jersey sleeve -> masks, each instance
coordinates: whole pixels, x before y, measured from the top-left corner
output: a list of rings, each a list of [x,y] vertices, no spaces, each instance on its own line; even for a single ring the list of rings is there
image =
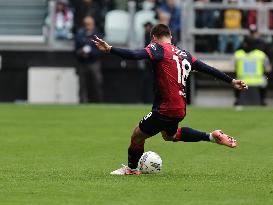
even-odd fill
[[[159,61],[163,59],[164,57],[164,49],[160,44],[152,43],[148,45],[145,49],[148,53],[151,60]]]
[[[210,66],[204,63],[200,60],[196,60],[195,63],[191,64],[193,65],[193,70],[194,70],[209,74],[210,75],[214,76],[214,77],[224,81],[228,83],[231,83],[233,79],[234,78],[232,78],[224,73],[225,72],[222,72],[213,67]]]
[[[122,48],[112,47],[110,51],[110,53],[114,54],[126,59],[138,60],[145,59],[149,59],[149,56],[146,50],[144,49],[140,49],[134,50],[126,49]]]

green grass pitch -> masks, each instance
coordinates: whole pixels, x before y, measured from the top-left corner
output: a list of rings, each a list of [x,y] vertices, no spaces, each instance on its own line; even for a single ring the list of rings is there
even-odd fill
[[[159,174],[149,175],[117,177],[108,175],[111,171],[127,161],[127,149],[131,132],[134,127],[143,116],[149,112],[150,107],[138,105],[134,106],[103,105],[77,106],[50,106],[6,105],[0,105],[0,205],[62,204],[123,205],[135,204],[152,205],[167,204],[200,205],[273,205],[273,108],[247,108],[241,111],[236,111],[231,108],[203,108],[189,107],[185,120],[180,124],[204,131],[210,131],[218,128],[236,137],[240,147],[233,149],[206,142],[194,143],[173,143],[163,141],[159,135],[147,140],[145,151],[151,150],[160,154],[163,160],[163,169]]]

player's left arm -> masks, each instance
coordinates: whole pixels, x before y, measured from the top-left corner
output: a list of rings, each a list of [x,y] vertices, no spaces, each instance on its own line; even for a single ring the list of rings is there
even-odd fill
[[[149,59],[149,55],[145,49],[137,49],[133,50],[122,48],[112,47],[110,51],[111,54],[114,54],[126,59],[132,60],[136,60]]]
[[[223,72],[222,72],[217,69],[206,64],[200,60],[199,59],[195,59],[193,63],[193,69],[197,71],[203,72],[213,76],[216,78],[228,83],[232,85],[232,87],[239,90],[243,90],[248,89],[248,86],[243,82],[245,81],[234,79],[232,78]]]
[[[99,38],[96,36],[95,35],[95,39],[92,40],[100,51],[107,53],[111,53],[119,56],[126,59],[138,60],[145,59],[149,59],[149,55],[147,51],[144,49],[139,49],[133,50],[122,48],[120,48],[114,47],[110,45],[105,41],[104,40]]]

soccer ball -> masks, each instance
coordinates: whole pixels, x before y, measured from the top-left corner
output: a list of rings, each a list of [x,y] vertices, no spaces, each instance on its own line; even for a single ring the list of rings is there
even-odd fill
[[[142,173],[147,174],[153,173],[157,173],[161,170],[162,166],[162,160],[160,156],[156,153],[151,151],[150,151],[143,153],[143,154],[140,159],[138,163],[138,168]]]

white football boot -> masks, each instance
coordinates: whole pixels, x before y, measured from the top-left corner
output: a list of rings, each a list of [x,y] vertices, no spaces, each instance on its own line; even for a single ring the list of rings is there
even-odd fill
[[[122,167],[119,169],[115,170],[110,173],[112,175],[139,175],[142,173],[137,169],[132,169],[127,166],[122,164]]]

